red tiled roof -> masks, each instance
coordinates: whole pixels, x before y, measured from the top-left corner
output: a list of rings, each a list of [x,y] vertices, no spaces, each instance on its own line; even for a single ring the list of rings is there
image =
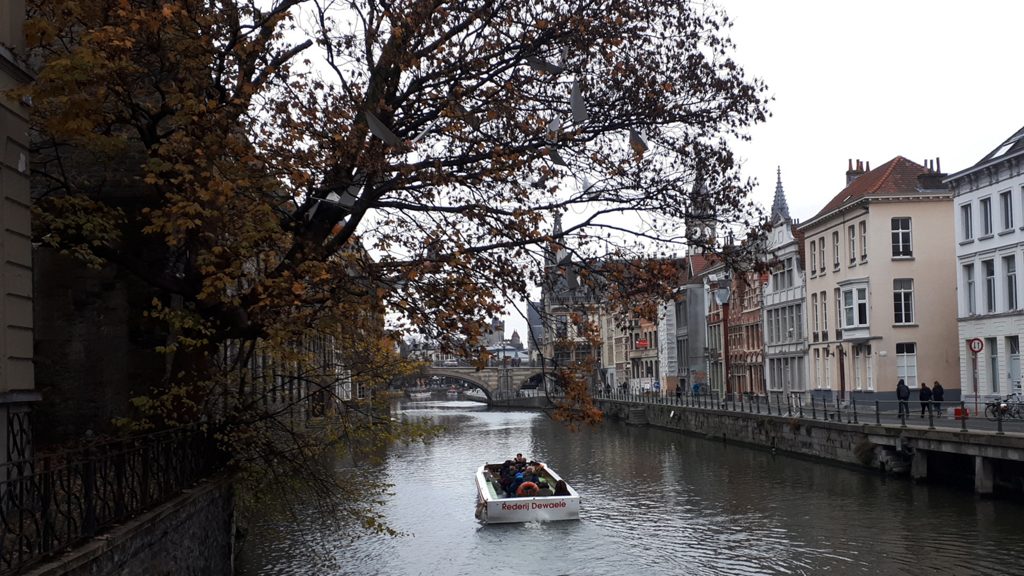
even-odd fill
[[[700,276],[712,263],[711,259],[703,255],[690,255],[688,257],[690,264],[690,273],[692,278]]]
[[[869,196],[882,196],[912,194],[922,193],[918,184],[918,176],[928,172],[928,169],[901,156],[897,156],[884,164],[872,170],[861,175],[824,206],[810,221],[815,220],[820,217],[863,198]]]

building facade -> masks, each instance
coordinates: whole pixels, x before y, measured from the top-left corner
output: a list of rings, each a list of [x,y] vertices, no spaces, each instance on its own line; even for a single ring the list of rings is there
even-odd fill
[[[763,324],[763,340],[765,344],[765,374],[766,388],[770,393],[792,396],[797,404],[804,401],[807,388],[807,341],[805,304],[806,294],[803,247],[803,236],[796,226],[797,222],[791,218],[781,180],[781,169],[777,176],[777,184],[771,214],[772,230],[767,240],[767,256],[771,272],[764,289]]]
[[[898,156],[873,170],[866,164],[849,165],[846,187],[815,216],[799,226],[808,260],[806,285],[809,338],[808,382],[814,396],[846,401],[855,398],[861,401],[894,399],[896,382],[902,378],[913,390],[922,382],[940,381],[947,390],[946,400],[957,399],[960,387],[955,315],[944,313],[956,304],[953,252],[948,247],[949,232],[953,227],[952,196],[936,171]]]
[[[29,152],[27,110],[26,105],[7,96],[6,92],[30,81],[32,77],[19,58],[25,47],[22,27],[25,15],[24,0],[8,0],[0,6],[0,266],[0,463],[21,460],[31,456],[30,407],[40,398],[35,389],[33,358],[33,295],[30,211]]]
[[[966,399],[995,397],[1021,391],[1020,343],[1024,328],[1024,312],[1021,303],[1017,270],[1024,257],[1024,130],[1022,128],[974,165],[953,175],[946,180],[953,192],[954,229],[956,264],[958,349],[960,362],[959,371]],[[968,347],[968,340],[980,341],[980,351],[975,354]]]

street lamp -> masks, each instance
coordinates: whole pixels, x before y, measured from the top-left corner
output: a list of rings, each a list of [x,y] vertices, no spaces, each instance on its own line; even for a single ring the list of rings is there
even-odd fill
[[[724,271],[719,277],[717,282],[717,286],[714,292],[714,297],[717,304],[721,307],[722,319],[723,359],[723,376],[725,392],[725,397],[728,398],[730,393],[729,374],[729,337],[728,332],[729,310],[729,302],[731,295],[731,276],[728,271]]]

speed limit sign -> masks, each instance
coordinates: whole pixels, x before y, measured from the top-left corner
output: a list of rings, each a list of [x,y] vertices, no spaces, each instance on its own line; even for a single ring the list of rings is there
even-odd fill
[[[967,340],[968,347],[973,354],[977,354],[981,352],[984,348],[984,344],[982,340],[978,338],[972,338]]]

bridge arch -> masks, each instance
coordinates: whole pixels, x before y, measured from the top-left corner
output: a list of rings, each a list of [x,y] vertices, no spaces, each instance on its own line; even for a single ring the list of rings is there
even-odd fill
[[[539,367],[489,368],[477,369],[473,367],[454,367],[432,366],[424,369],[424,374],[428,376],[448,377],[461,380],[482,389],[490,400],[498,398],[501,394],[503,386],[511,382],[511,393],[519,392],[527,385],[539,377],[543,378],[544,371]]]

